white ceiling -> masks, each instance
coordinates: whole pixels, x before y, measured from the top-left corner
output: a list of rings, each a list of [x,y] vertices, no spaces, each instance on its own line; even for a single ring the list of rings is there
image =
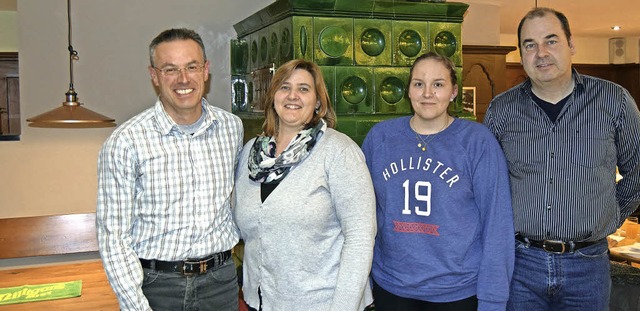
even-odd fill
[[[562,12],[568,17],[573,35],[584,37],[629,37],[640,36],[640,0],[610,0],[606,1],[598,0],[454,0],[458,2],[495,5],[500,8],[501,26],[501,33],[512,34],[517,33],[517,25],[524,14],[536,5],[540,7],[544,6],[553,8]],[[17,6],[17,0],[0,0],[0,11],[15,11]],[[622,26],[622,30],[615,32],[610,29],[614,25]],[[230,0],[217,0],[221,2]]]

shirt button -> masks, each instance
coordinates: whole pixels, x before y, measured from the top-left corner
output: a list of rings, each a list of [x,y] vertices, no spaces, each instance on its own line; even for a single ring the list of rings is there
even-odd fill
[[[551,210],[551,205],[548,205],[546,209],[549,210]]]

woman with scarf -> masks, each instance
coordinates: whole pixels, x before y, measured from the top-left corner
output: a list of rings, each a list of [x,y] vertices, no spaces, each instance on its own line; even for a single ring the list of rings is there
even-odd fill
[[[372,301],[368,278],[371,265],[376,226],[375,217],[375,198],[371,180],[361,149],[347,136],[334,130],[335,116],[320,69],[316,64],[303,60],[292,60],[278,68],[264,97],[265,117],[262,134],[248,142],[241,153],[236,176],[234,217],[245,243],[243,265],[243,290],[245,301],[254,310],[308,310],[361,311]]]

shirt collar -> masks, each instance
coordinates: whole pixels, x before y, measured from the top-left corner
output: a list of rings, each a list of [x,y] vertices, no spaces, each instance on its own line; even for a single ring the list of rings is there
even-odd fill
[[[162,134],[169,135],[173,131],[179,131],[178,126],[173,119],[169,116],[165,110],[163,105],[159,97],[158,97],[156,101],[154,109],[155,119],[156,119],[158,128]],[[205,118],[205,119],[201,126],[193,135],[198,135],[216,123],[217,123],[217,119],[214,111],[209,104],[205,98],[202,98],[201,104]]]
[[[574,79],[575,89],[584,90],[584,84],[583,77],[576,69],[572,67],[572,78]],[[532,92],[531,93],[531,88],[532,84],[530,78],[527,78],[520,86],[521,91],[530,96]]]

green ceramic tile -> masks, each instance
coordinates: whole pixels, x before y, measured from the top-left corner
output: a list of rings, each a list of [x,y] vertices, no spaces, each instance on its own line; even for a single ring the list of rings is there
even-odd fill
[[[336,0],[281,0],[275,2],[281,2],[290,3],[291,6],[296,8],[316,10],[321,9],[329,9],[329,10],[333,9],[336,2]]]
[[[376,119],[374,120],[362,120],[357,122],[357,136],[366,137],[366,135],[371,128],[376,124],[383,120],[384,119]],[[389,119],[387,118],[389,117],[385,118],[385,119]]]
[[[266,34],[267,39],[267,55],[266,66],[273,64],[278,67],[287,61],[293,59],[293,44],[292,42],[293,38],[291,28],[291,18],[288,18],[268,26],[265,30],[261,31]]]
[[[281,35],[277,24],[273,24],[275,25],[270,25],[267,29],[266,37],[267,39],[267,64],[273,63],[274,64],[279,65],[279,48]]]
[[[278,52],[278,58],[276,62],[276,66],[279,66],[294,58],[293,57],[293,41],[292,22],[292,18],[287,18],[273,25],[274,31],[278,36],[279,39],[277,48]]]
[[[388,20],[354,19],[354,52],[356,65],[375,66],[388,66],[392,65],[391,61],[392,43],[392,22]]]
[[[257,33],[256,43],[257,41],[258,49],[257,57],[258,59],[258,68],[264,68],[268,63],[268,51],[269,33],[268,28],[261,30]]]
[[[245,80],[247,84],[247,106],[245,110],[248,111],[252,111],[252,105],[254,104],[255,98],[254,88],[253,81],[251,77],[251,75],[245,75],[246,79]]]
[[[321,66],[321,69],[330,100],[334,110],[336,109],[335,80],[336,79],[335,74],[335,67],[333,66]]]
[[[293,47],[293,58],[299,58],[311,61],[313,61],[313,57],[315,41],[313,38],[314,33],[313,18],[311,17],[304,17],[296,16],[292,18],[292,25]]]
[[[353,56],[353,18],[336,18],[314,17],[314,39],[317,44],[314,48],[314,61],[319,65],[330,65],[335,66],[350,65],[354,65]]]
[[[431,22],[429,22],[430,36],[430,50],[435,51],[450,58],[457,66],[462,66],[462,53],[461,30],[461,23]]]
[[[414,60],[419,56],[429,51],[429,38],[428,23],[424,22],[408,21],[394,21],[392,30],[393,42],[392,62],[394,66],[411,66]]]
[[[346,117],[341,116],[337,116],[337,123],[336,130],[337,130],[351,137],[355,137],[357,134],[357,122]]]
[[[336,98],[336,113],[373,113],[373,92],[374,88],[373,79],[373,71],[371,67],[338,66],[336,69],[335,90]]]
[[[249,52],[249,68],[248,72],[250,72],[258,68],[259,68],[260,63],[259,62],[259,38],[258,34],[252,34],[248,36],[247,37],[248,46]]]
[[[422,20],[444,20],[461,22],[464,14],[469,5],[464,3],[452,2],[445,2],[437,3],[425,0],[401,1],[394,1],[385,1],[380,5],[376,5],[377,11],[385,10],[389,12],[393,10],[393,14],[401,19]]]
[[[248,106],[246,110],[250,112],[255,110],[254,109],[259,106],[259,94],[255,93],[257,92],[256,87],[256,83],[254,82],[253,75],[250,74],[246,75],[247,79],[246,78],[248,91],[247,106]]]
[[[230,67],[231,75],[241,75],[247,73],[249,57],[248,44],[246,40],[238,39],[232,39],[230,43]]]
[[[257,32],[249,35],[244,38],[247,38],[249,53],[249,72],[254,71],[257,69],[263,68],[267,66],[268,58],[268,28],[264,28]]]
[[[409,67],[376,67],[374,71],[375,86],[374,91],[374,109],[376,113],[383,113],[402,114],[411,113],[411,105],[406,93],[406,89],[408,85],[409,73]]]
[[[383,2],[379,0],[359,0],[355,1],[351,0],[335,0],[334,9],[340,11],[363,12],[371,12],[375,10],[376,2]]]

